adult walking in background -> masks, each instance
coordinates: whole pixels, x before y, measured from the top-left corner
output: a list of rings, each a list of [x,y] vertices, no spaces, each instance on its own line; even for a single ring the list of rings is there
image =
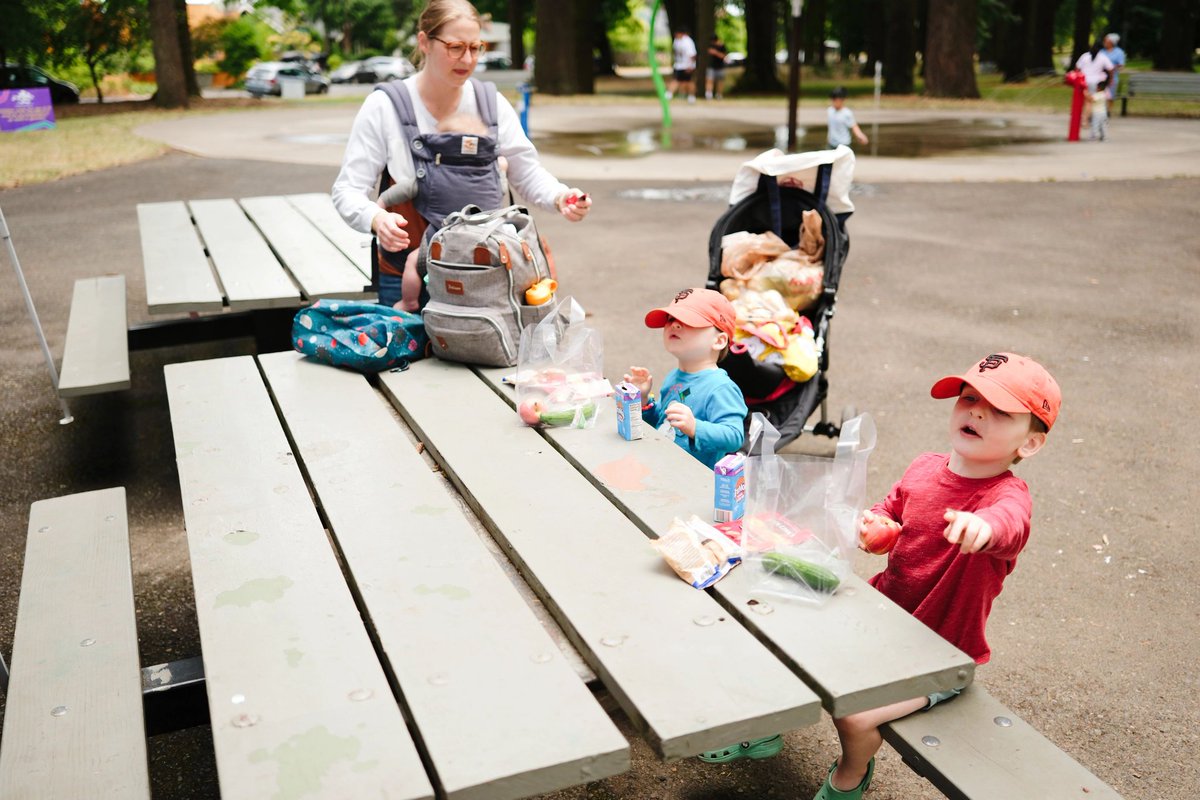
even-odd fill
[[[1104,39],[1104,53],[1113,65],[1112,75],[1108,85],[1107,92],[1108,99],[1107,104],[1110,117],[1113,102],[1117,96],[1119,80],[1127,59],[1125,51],[1119,47],[1120,36],[1115,33],[1108,33]]]
[[[419,71],[402,82],[409,93],[420,135],[410,140],[403,135],[400,117],[387,92],[373,91],[367,97],[355,118],[339,174],[332,188],[332,200],[343,219],[355,230],[374,233],[377,247],[372,271],[378,273],[379,302],[391,306],[400,300],[403,269],[408,252],[419,245],[425,227],[412,201],[383,209],[372,200],[376,193],[404,180],[412,184],[405,196],[416,197],[433,177],[431,171],[440,168],[442,163],[413,157],[413,150],[425,155],[427,137],[436,136],[440,122],[459,114],[485,119],[495,113],[495,142],[486,142],[482,136],[477,145],[507,159],[507,181],[526,203],[547,210],[555,210],[569,221],[581,221],[590,211],[591,201],[584,192],[559,182],[541,164],[536,150],[522,130],[512,104],[490,85],[471,79],[484,45],[480,40],[480,12],[467,0],[430,0],[419,17],[417,38]],[[500,204],[499,171],[492,170],[492,176],[478,181],[451,202],[459,207],[474,203],[493,207]]]
[[[1082,54],[1074,66],[1083,73],[1087,87],[1086,92],[1087,99],[1085,103],[1084,114],[1085,122],[1090,125],[1092,105],[1091,98],[1096,92],[1101,81],[1111,81],[1114,68],[1113,64],[1104,53],[1102,40],[1096,40],[1089,51]]]
[[[714,34],[711,39],[707,49],[708,61],[706,72],[706,99],[722,99],[722,84],[725,72],[725,61],[728,51],[725,45],[718,35]]]
[[[668,98],[672,98],[680,89],[681,84],[687,84],[688,103],[695,103],[695,90],[694,75],[697,63],[697,51],[694,41],[686,30],[680,30],[675,33],[672,47],[673,61],[673,69],[672,78],[667,93]]]

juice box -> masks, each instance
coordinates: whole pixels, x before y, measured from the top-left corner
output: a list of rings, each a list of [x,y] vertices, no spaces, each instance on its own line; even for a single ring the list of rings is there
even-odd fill
[[[637,387],[629,383],[621,382],[615,388],[614,395],[616,404],[617,428],[619,434],[626,440],[634,440],[642,438],[641,394]]]
[[[725,522],[739,519],[744,515],[746,494],[745,463],[745,456],[739,452],[724,457],[717,462],[714,468],[714,521]]]

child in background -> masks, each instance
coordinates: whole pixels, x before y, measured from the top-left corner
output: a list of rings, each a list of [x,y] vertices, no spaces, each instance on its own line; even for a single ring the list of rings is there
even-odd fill
[[[668,425],[674,429],[675,442],[711,469],[720,458],[739,449],[744,442],[744,422],[747,409],[741,390],[718,365],[733,338],[735,313],[730,301],[717,291],[706,289],[687,289],[680,292],[669,306],[651,310],[644,319],[649,328],[663,328],[664,349],[678,360],[678,368],[666,375],[657,401],[651,396],[652,376],[646,368],[632,366],[623,379],[640,389],[643,398],[642,418],[650,426]]]
[[[401,279],[401,299],[394,307],[414,313],[419,311],[419,298],[424,276],[418,271],[419,244],[428,224],[427,220],[421,219],[410,227],[414,242],[418,243],[407,256]],[[455,113],[443,119],[436,128],[439,133],[456,133],[477,136],[487,136],[489,132],[482,119],[475,115],[464,113]],[[380,194],[376,202],[382,208],[401,204],[413,199],[412,191],[415,175],[410,174],[398,176],[393,185]],[[502,193],[507,195],[508,190],[506,178],[507,160],[502,156],[498,156],[496,161],[500,176]]]
[[[1106,140],[1108,121],[1108,93],[1107,89],[1108,79],[1101,79],[1098,83],[1095,92],[1090,95],[1089,100],[1091,108],[1090,139],[1102,141]]]
[[[868,582],[982,665],[991,658],[984,632],[987,617],[1030,534],[1031,500],[1027,484],[1010,472],[1011,465],[1040,451],[1062,405],[1060,390],[1052,376],[1033,360],[1009,352],[989,355],[962,375],[942,378],[931,387],[932,398],[957,398],[950,417],[950,453],[926,453],[915,459],[884,501],[863,515],[860,532],[871,513],[899,522],[903,528],[883,570]],[[950,690],[835,719],[842,755],[832,766],[814,800],[859,800],[871,782],[875,755],[882,743],[881,725],[955,697],[962,690]]]
[[[831,104],[827,109],[827,143],[829,149],[833,149],[840,145],[851,145],[851,133],[861,145],[866,145],[870,142],[856,122],[854,114],[845,104],[847,93],[844,87],[838,86],[833,89],[830,94]]]

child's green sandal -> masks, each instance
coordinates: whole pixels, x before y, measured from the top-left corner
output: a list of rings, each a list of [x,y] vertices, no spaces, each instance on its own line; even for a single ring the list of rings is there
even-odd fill
[[[875,761],[873,757],[869,761],[866,774],[856,787],[847,791],[838,790],[832,786],[831,778],[838,765],[836,761],[830,767],[825,781],[812,800],[861,800],[872,780]]]
[[[783,749],[783,742],[781,734],[768,737],[752,740],[729,746],[721,749],[703,752],[698,756],[701,760],[710,763],[725,763],[742,758],[763,759],[777,755]]]

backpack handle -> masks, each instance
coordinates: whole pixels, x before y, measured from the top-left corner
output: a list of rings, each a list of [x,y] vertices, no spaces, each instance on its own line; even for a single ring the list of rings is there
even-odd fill
[[[448,215],[443,224],[443,228],[458,222],[481,225],[496,220],[506,220],[515,215],[529,216],[528,208],[521,205],[513,205],[490,211],[485,211],[478,206],[473,204],[465,206],[462,210]]]

